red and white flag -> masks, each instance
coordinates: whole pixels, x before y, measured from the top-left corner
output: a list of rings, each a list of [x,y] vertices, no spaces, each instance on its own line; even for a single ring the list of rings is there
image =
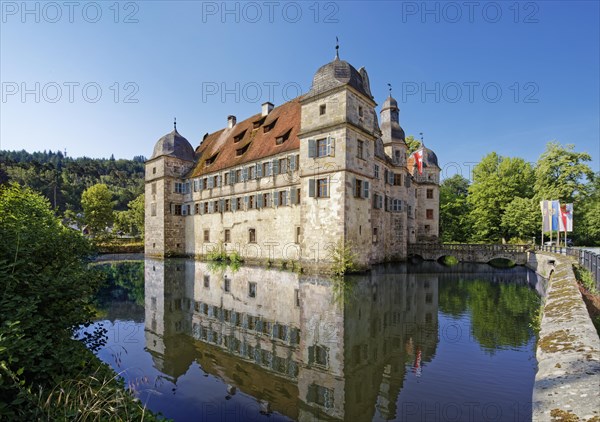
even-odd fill
[[[423,149],[419,149],[413,153],[415,160],[415,162],[417,165],[418,170],[419,174],[422,174],[423,164]]]

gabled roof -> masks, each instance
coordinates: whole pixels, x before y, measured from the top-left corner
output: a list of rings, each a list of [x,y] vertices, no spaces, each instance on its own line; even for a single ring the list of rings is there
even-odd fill
[[[195,150],[197,162],[187,177],[195,177],[258,160],[281,153],[299,149],[299,143],[298,134],[300,130],[301,107],[299,97],[280,106],[276,107],[265,117],[260,113],[238,123],[232,128],[225,128],[208,135]],[[277,146],[276,139],[289,131],[288,140]],[[275,126],[266,132],[264,127],[269,127],[276,120]],[[238,136],[243,133],[242,138]]]

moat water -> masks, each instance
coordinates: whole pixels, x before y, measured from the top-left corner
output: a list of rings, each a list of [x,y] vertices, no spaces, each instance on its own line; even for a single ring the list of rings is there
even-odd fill
[[[333,280],[278,270],[252,267],[224,268],[190,260],[151,260],[102,264],[111,282],[97,298],[101,316],[92,329],[101,325],[107,330],[106,344],[96,354],[121,374],[127,385],[149,409],[177,421],[339,420],[358,421],[385,420],[412,421],[531,421],[531,397],[536,367],[533,322],[540,306],[539,293],[544,283],[526,268],[496,269],[487,265],[462,264],[449,268],[436,263],[377,266],[367,274]]]

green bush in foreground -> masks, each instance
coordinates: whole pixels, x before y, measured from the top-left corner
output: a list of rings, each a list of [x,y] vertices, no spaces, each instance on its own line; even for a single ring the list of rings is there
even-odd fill
[[[119,419],[127,418],[131,415],[143,415],[144,409],[128,394],[123,391],[113,372],[99,361],[86,346],[93,350],[102,346],[104,333],[100,330],[83,335],[78,339],[74,339],[80,325],[89,326],[93,313],[92,301],[102,279],[88,265],[88,257],[91,253],[90,243],[77,232],[63,226],[52,212],[48,201],[28,188],[11,185],[0,187],[0,312],[0,420],[67,419],[111,419],[87,411],[77,405],[69,407],[56,391],[65,391],[65,382],[83,383],[96,392],[95,396],[122,394],[121,405],[130,410],[119,415]],[[120,407],[110,406],[116,413]],[[93,377],[102,374],[100,378]]]

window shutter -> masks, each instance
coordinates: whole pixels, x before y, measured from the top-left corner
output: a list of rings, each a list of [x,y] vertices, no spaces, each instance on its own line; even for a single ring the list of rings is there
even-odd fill
[[[290,171],[295,171],[296,169],[296,155],[291,155],[290,157],[289,155],[289,160],[290,164],[289,165]]]
[[[309,139],[308,142],[308,157],[311,158],[315,158],[316,156],[316,141],[313,139]]]
[[[213,202],[209,202],[209,204],[208,209],[209,213],[213,213],[214,211],[214,204]]]
[[[262,176],[262,167],[261,163],[257,163],[256,166],[256,178],[261,178]]]
[[[213,177],[209,177],[208,180],[208,189],[212,189],[213,187],[213,183],[214,181]]]
[[[224,210],[224,199],[220,199],[219,202],[219,211],[222,213]]]
[[[242,167],[242,181],[247,181],[248,175],[248,170],[245,166],[243,169]]]
[[[235,183],[235,174],[234,170],[230,170],[229,173],[229,184],[232,185]]]
[[[275,175],[279,174],[279,163],[278,159],[273,159],[272,162],[273,169],[272,171],[273,175]]]
[[[291,202],[292,204],[296,204],[298,203],[297,199],[297,191],[295,188],[291,188],[290,190]]]
[[[231,201],[231,207],[233,211],[236,211],[237,209],[237,200],[236,198],[232,198]]]
[[[245,204],[246,208],[247,209],[248,209],[249,197],[250,196],[245,196],[244,199]]]
[[[363,197],[365,198],[369,198],[369,183],[368,181],[364,181],[363,184],[364,189],[363,192]]]
[[[289,191],[285,190],[280,192],[282,192],[282,206],[286,206],[288,203],[288,192]]]
[[[314,363],[315,359],[314,355],[314,351],[315,347],[314,346],[310,346],[309,348],[308,346],[308,360],[309,364],[310,364]],[[313,402],[315,401],[317,400],[313,400]],[[316,394],[315,395],[316,397]]]
[[[271,176],[272,172],[272,161],[271,163],[270,161],[266,163],[265,172],[265,177]]]
[[[374,194],[373,197],[373,208],[377,209],[378,207],[378,194]]]
[[[383,206],[383,198],[380,194],[378,197],[378,207],[380,210]]]
[[[354,196],[356,196],[356,178],[354,177],[352,177],[352,191],[351,195]]]
[[[388,170],[386,169],[384,169],[384,181],[387,185],[388,181]]]
[[[279,206],[279,194],[276,190],[274,193],[274,205],[275,207]]]
[[[315,180],[313,179],[309,179],[309,197],[315,197]]]
[[[262,208],[263,206],[263,199],[262,194],[257,194],[256,196],[256,200],[257,208]]]

